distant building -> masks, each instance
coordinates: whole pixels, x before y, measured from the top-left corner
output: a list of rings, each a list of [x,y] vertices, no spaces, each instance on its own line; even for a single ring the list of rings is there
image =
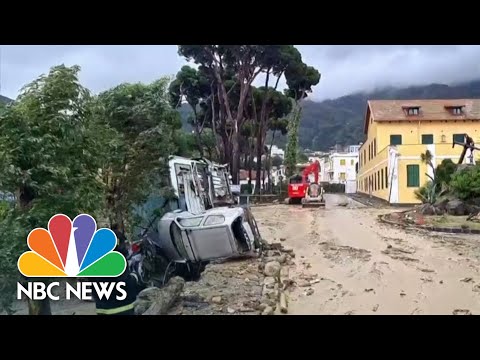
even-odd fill
[[[359,192],[365,193],[383,199],[392,204],[417,204],[421,202],[415,197],[415,191],[429,181],[426,173],[432,176],[431,168],[421,162],[421,154],[429,150],[433,157],[433,165],[439,165],[443,159],[450,159],[456,163],[459,159],[462,149],[458,147],[452,148],[452,143],[457,142],[463,143],[465,133],[472,137],[475,142],[479,142],[478,128],[480,121],[480,99],[452,99],[448,100],[374,100],[368,101],[364,122],[364,132],[367,137],[365,143],[361,146],[357,187]],[[475,159],[465,156],[465,162],[471,162]]]
[[[277,156],[282,158],[283,160],[285,154],[284,150],[280,148],[275,145],[272,145],[270,156],[272,158]]]
[[[335,152],[329,155],[327,165],[326,174],[326,181],[329,181],[331,183],[341,183],[345,184],[349,181],[356,181],[356,164],[358,163],[358,159],[359,155],[358,152]]]

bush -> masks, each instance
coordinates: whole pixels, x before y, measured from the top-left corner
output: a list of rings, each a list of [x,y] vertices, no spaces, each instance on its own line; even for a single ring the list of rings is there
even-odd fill
[[[462,200],[466,200],[478,197],[480,197],[480,168],[479,164],[474,166],[468,167],[460,171],[453,174],[450,183],[450,187],[455,194]]]
[[[241,184],[240,189],[240,193],[243,194],[252,194],[253,190],[253,185],[251,184]]]
[[[456,168],[456,164],[450,159],[445,159],[437,166],[436,171],[436,173],[435,182],[440,185],[444,184],[449,185],[451,181],[452,176],[455,172]],[[441,188],[441,186],[437,186],[437,192],[439,192]]]
[[[423,202],[421,203],[428,203],[432,204],[435,203],[439,186],[431,181],[429,181],[423,186],[418,189],[414,192],[417,199],[421,201]]]

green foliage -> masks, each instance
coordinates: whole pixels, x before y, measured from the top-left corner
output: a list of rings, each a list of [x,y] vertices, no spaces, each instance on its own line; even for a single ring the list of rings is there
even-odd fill
[[[454,173],[451,178],[450,187],[453,192],[462,200],[466,200],[480,197],[480,165],[476,165],[474,166],[470,166],[460,171]]]
[[[448,185],[450,184],[452,175],[455,171],[457,166],[456,165],[451,159],[445,159],[436,167],[435,179],[438,184],[443,184]]]
[[[437,188],[439,187],[436,182],[429,181],[423,186],[418,189],[414,192],[416,198],[424,203],[434,204],[436,201],[438,197],[438,193]]]
[[[302,151],[298,150],[297,161],[300,163],[307,163],[308,161],[308,156],[303,153]]]
[[[282,157],[281,157],[277,155],[278,156],[274,156],[271,160],[272,166],[274,166],[278,168],[279,167],[283,164],[283,160]]]
[[[108,160],[102,168],[102,176],[107,188],[107,215],[111,223],[116,223],[126,226],[131,219],[133,206],[144,202],[151,194],[165,185],[162,181],[167,174],[168,156],[177,152],[179,147],[188,148],[188,138],[179,137],[177,132],[181,127],[180,115],[169,106],[168,87],[169,79],[164,78],[150,84],[122,84],[99,95],[98,99],[97,114],[109,135]]]
[[[52,68],[47,75],[43,75],[23,88],[21,95],[0,115],[0,192],[5,193],[16,194],[17,204],[16,208],[6,210],[0,222],[0,273],[3,277],[0,287],[5,290],[0,291],[2,306],[8,311],[12,296],[11,289],[20,277],[15,264],[21,252],[26,249],[27,232],[37,227],[46,227],[51,216],[57,213],[64,213],[72,218],[82,211],[96,216],[103,206],[103,198],[104,188],[97,172],[105,160],[108,137],[104,138],[94,117],[94,102],[88,90],[79,84],[78,75],[80,68],[76,66],[68,67],[61,65]]]
[[[252,194],[253,192],[253,185],[251,184],[241,184],[240,187],[240,193],[243,194]]]
[[[301,114],[301,110],[300,106],[296,105],[290,116],[288,131],[288,140],[285,158],[286,173],[287,177],[292,176],[295,172],[297,162],[298,148],[298,131],[300,120]]]

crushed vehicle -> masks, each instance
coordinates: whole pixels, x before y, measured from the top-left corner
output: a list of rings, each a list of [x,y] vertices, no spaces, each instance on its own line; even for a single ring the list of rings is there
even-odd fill
[[[169,201],[167,212],[150,227],[137,245],[140,250],[136,256],[132,257],[132,261],[137,267],[143,282],[161,286],[172,276],[179,275],[187,280],[197,280],[208,262],[214,260],[253,255],[261,251],[261,236],[250,208],[237,205],[230,186],[230,176],[227,166],[214,163],[205,159],[190,159],[174,156],[169,158],[170,184],[175,194],[175,199]]]

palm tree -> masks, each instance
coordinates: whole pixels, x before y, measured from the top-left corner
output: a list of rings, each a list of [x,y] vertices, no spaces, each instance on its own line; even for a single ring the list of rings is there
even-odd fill
[[[431,176],[427,173],[426,175],[434,182],[436,171],[432,161],[433,160],[433,156],[429,150],[426,150],[426,152],[421,154],[421,161],[431,167],[433,173],[433,177]]]

